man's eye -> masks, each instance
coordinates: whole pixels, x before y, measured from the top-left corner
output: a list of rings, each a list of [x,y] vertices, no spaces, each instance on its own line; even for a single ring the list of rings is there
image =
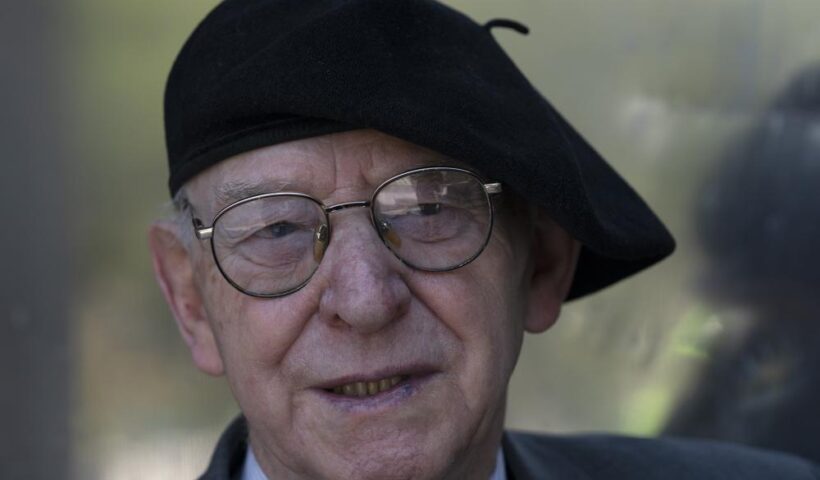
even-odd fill
[[[441,203],[420,203],[417,208],[412,211],[412,213],[423,216],[433,215],[438,214],[441,210]]]
[[[295,232],[299,230],[299,226],[292,223],[286,222],[277,222],[267,227],[258,233],[264,236],[276,239],[278,238],[282,238]]]

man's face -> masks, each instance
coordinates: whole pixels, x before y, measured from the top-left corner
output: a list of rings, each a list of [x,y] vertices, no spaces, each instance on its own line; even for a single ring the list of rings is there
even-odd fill
[[[454,271],[439,273],[416,271],[400,262],[382,243],[365,208],[338,211],[332,215],[333,237],[317,271],[304,288],[281,298],[263,299],[242,294],[227,283],[216,268],[206,242],[193,244],[190,254],[195,295],[175,310],[199,368],[214,374],[224,373],[249,424],[251,445],[264,470],[272,478],[290,478],[288,474],[313,478],[464,478],[477,472],[490,473],[502,428],[507,384],[519,352],[533,284],[533,227],[526,213],[499,208],[489,245],[475,261]],[[226,204],[214,193],[238,184],[270,184],[270,191],[293,191],[309,194],[327,205],[368,199],[376,186],[393,175],[420,166],[456,164],[451,159],[375,131],[355,131],[276,145],[231,158],[200,174],[187,185],[187,193],[196,215],[208,225],[216,212]],[[333,394],[333,388],[356,382],[376,382],[398,378],[402,382],[386,392],[359,398]]]

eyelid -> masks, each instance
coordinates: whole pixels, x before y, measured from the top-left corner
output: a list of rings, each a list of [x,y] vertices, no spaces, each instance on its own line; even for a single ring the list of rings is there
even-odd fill
[[[266,222],[258,222],[253,224],[245,226],[239,227],[226,227],[221,229],[227,239],[234,240],[241,239],[247,237],[249,233],[255,232],[267,226]]]

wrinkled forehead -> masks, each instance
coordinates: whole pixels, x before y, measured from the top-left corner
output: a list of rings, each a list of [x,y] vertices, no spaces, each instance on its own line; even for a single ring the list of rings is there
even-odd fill
[[[220,162],[196,176],[185,185],[185,193],[200,215],[212,216],[222,208],[234,202],[254,195],[284,191],[306,193],[326,203],[359,200],[368,195],[385,180],[397,174],[414,168],[428,166],[465,166],[464,163],[428,149],[373,130],[356,130],[347,132],[308,138],[258,149],[235,156]]]

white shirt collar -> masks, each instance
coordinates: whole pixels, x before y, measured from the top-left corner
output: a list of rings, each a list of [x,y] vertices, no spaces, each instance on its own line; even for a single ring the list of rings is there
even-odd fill
[[[266,476],[259,465],[251,448],[248,446],[242,474],[241,480],[268,480]]]
[[[505,461],[502,449],[500,447],[497,451],[496,464],[495,469],[489,480],[507,480]]]
[[[263,472],[256,459],[249,445],[247,452],[243,468],[241,480],[269,480]],[[504,456],[501,448],[499,448],[497,452],[496,464],[495,469],[489,480],[507,480]]]

